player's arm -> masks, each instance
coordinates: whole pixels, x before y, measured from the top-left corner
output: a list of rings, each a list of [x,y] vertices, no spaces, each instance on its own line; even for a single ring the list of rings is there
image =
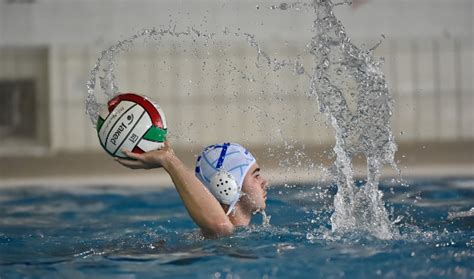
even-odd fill
[[[161,149],[140,154],[124,151],[127,156],[136,160],[115,159],[124,166],[134,169],[139,169],[164,168],[170,176],[189,214],[194,221],[202,230],[205,236],[212,237],[229,235],[233,233],[234,227],[225,213],[220,204],[205,187],[193,173],[183,163],[174,153],[168,143],[165,143],[165,147]]]

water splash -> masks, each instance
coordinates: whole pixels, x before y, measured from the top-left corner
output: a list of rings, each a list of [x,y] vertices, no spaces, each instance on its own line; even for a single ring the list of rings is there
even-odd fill
[[[308,52],[313,56],[314,66],[310,75],[299,63],[297,59],[294,63],[273,60],[269,57],[264,56],[267,64],[277,70],[283,67],[292,66],[297,74],[303,74],[310,78],[309,95],[316,98],[320,112],[326,115],[335,132],[336,143],[333,149],[336,159],[331,169],[332,177],[338,188],[334,201],[334,212],[331,218],[332,231],[341,234],[357,232],[369,234],[381,239],[392,239],[400,236],[394,222],[390,221],[382,199],[382,193],[378,188],[382,168],[386,165],[390,165],[401,175],[393,157],[397,149],[391,129],[390,120],[392,114],[393,102],[382,70],[383,59],[377,60],[373,58],[373,51],[381,44],[382,40],[370,49],[358,48],[349,38],[342,23],[334,14],[334,7],[344,5],[350,5],[351,1],[314,0],[306,2],[283,3],[269,8],[283,10],[312,10],[316,16],[313,22],[313,36],[307,47]],[[354,167],[352,161],[358,154],[366,157],[367,169],[366,184],[360,188],[355,185]],[[249,44],[254,44],[254,38],[250,37]]]
[[[372,51],[359,48],[352,43],[345,31],[344,27],[334,14],[333,9],[336,5],[330,0],[314,0],[312,3],[316,17],[313,24],[314,35],[308,47],[314,58],[315,64],[310,84],[310,94],[316,96],[320,111],[326,114],[335,131],[336,139],[334,150],[336,157],[332,170],[338,189],[334,202],[335,211],[331,217],[332,231],[346,233],[357,231],[366,232],[382,239],[398,238],[399,233],[390,221],[382,199],[382,193],[378,188],[382,167],[387,164],[397,169],[394,156],[397,149],[391,129],[390,122],[393,103],[382,69],[383,61],[374,59]],[[358,154],[364,154],[367,164],[367,182],[362,188],[355,187],[354,168],[351,160]]]
[[[399,171],[393,158],[397,149],[390,126],[393,104],[382,69],[383,60],[373,59],[373,48],[366,50],[354,45],[346,33],[343,25],[334,14],[333,10],[336,6],[348,4],[347,0],[336,3],[330,0],[314,0],[307,2],[283,3],[270,9],[311,11],[315,13],[313,25],[314,34],[306,50],[313,56],[314,66],[310,72],[301,65],[299,54],[295,59],[280,60],[272,59],[259,45],[254,35],[247,33],[233,32],[226,28],[222,34],[244,38],[250,47],[254,48],[257,54],[257,67],[269,66],[274,72],[284,68],[290,68],[298,75],[305,75],[310,80],[308,94],[316,98],[318,102],[319,110],[326,115],[336,134],[336,143],[334,147],[336,159],[331,170],[333,179],[339,188],[334,201],[335,210],[331,218],[332,231],[338,233],[349,233],[356,231],[370,234],[381,239],[390,239],[399,237],[398,229],[390,221],[382,199],[382,193],[378,189],[382,166],[389,164]],[[106,102],[97,99],[95,92],[97,76],[102,66],[102,74],[100,78],[100,86],[107,100],[119,93],[114,74],[114,56],[129,49],[138,38],[160,39],[164,36],[178,37],[183,36],[192,36],[199,38],[212,39],[215,34],[206,34],[190,27],[185,31],[177,32],[174,27],[162,29],[145,29],[129,38],[118,43],[103,52],[91,72],[87,87],[88,95],[86,101],[87,112],[93,124],[96,124],[98,112]],[[351,159],[360,154],[365,156],[367,164],[367,181],[363,187],[355,186],[354,169]]]
[[[91,122],[95,127],[100,110],[106,105],[107,101],[113,98],[120,92],[117,83],[115,75],[115,57],[118,55],[131,49],[139,39],[159,42],[165,36],[173,38],[186,37],[204,40],[205,46],[216,37],[216,33],[209,33],[203,32],[193,27],[189,27],[182,31],[177,31],[175,25],[164,28],[158,28],[144,29],[128,38],[118,42],[102,52],[96,63],[90,72],[88,81],[87,82],[86,113],[90,118]],[[222,36],[227,36],[244,39],[251,48],[255,49],[257,56],[256,67],[271,66],[274,72],[286,67],[292,67],[295,73],[299,75],[305,74],[305,70],[300,61],[299,55],[294,61],[273,59],[263,50],[257,41],[255,35],[238,30],[234,31],[226,27],[222,31]],[[244,80],[255,81],[253,78],[248,77],[248,73],[234,67],[233,71],[239,72]],[[97,78],[99,78],[100,82],[101,94],[96,92],[96,86]],[[311,77],[307,73],[306,77]],[[101,72],[101,76],[97,76]]]
[[[262,226],[266,227],[270,226],[270,223],[271,215],[267,215],[265,211],[266,210],[262,210],[261,212],[262,216]]]
[[[115,70],[115,59],[116,55],[129,50],[135,43],[139,39],[145,39],[159,40],[164,36],[175,37],[177,38],[183,36],[193,36],[197,38],[204,38],[204,40],[209,40],[216,34],[206,34],[192,27],[188,28],[184,31],[176,31],[176,26],[170,26],[167,28],[159,28],[143,29],[129,38],[118,42],[102,52],[93,68],[90,72],[89,79],[87,82],[86,113],[94,126],[96,125],[99,113],[102,107],[104,107],[107,101],[111,99],[119,93],[119,90],[114,72]],[[101,71],[103,76],[99,76],[100,84],[103,94],[96,94],[96,89],[97,75]]]

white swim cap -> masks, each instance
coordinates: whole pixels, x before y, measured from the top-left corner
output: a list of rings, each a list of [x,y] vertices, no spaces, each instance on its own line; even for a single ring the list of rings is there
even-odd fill
[[[229,205],[229,209],[227,215],[233,210],[240,197],[240,194],[244,178],[250,168],[256,161],[250,152],[238,144],[232,143],[225,143],[221,144],[217,144],[206,147],[198,157],[196,163],[195,174],[210,191],[215,196],[218,201],[224,204]]]

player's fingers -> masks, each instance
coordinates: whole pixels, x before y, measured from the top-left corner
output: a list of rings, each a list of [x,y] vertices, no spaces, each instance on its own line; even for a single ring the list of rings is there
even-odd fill
[[[143,159],[141,154],[139,154],[123,149],[122,148],[122,152],[128,157],[132,159],[138,160],[142,160]]]

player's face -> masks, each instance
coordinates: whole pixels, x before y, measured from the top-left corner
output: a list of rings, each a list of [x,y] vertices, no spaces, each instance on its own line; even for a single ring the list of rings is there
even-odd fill
[[[267,193],[268,181],[262,176],[260,172],[260,168],[257,163],[256,163],[251,166],[244,179],[242,189],[243,194],[240,201],[245,207],[250,209],[252,212],[255,211],[264,210],[266,206],[266,197]]]

